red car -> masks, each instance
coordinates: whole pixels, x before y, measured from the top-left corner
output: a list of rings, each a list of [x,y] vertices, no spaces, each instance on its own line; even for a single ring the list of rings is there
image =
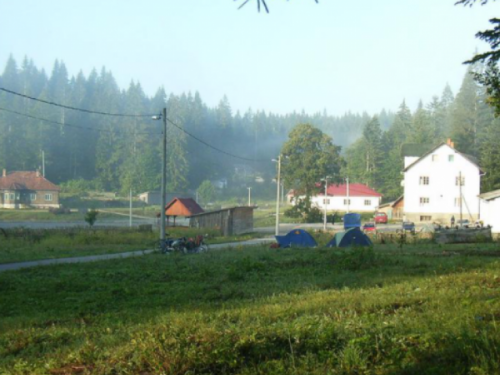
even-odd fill
[[[388,222],[388,218],[386,214],[382,212],[380,213],[376,213],[374,219],[376,224],[387,224]]]
[[[363,231],[366,232],[374,232],[376,231],[376,227],[374,223],[367,223],[363,225]]]

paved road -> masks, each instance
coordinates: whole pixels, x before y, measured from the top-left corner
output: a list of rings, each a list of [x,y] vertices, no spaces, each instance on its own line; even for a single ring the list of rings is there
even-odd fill
[[[121,253],[89,256],[40,260],[16,263],[0,264],[0,273],[5,271],[16,270],[26,268],[59,264],[78,263],[92,262],[105,260],[126,258],[145,255],[153,253],[155,250],[143,250],[141,251],[137,251]],[[254,239],[245,241],[210,245],[210,250],[219,250],[234,247],[267,244],[275,241],[274,238],[269,237],[269,238]]]

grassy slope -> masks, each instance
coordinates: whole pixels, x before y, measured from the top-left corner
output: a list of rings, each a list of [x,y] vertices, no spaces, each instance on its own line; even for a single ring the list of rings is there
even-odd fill
[[[497,250],[465,247],[406,247],[402,253],[394,247],[384,246],[382,255],[369,251],[343,252],[328,250],[272,250],[260,248],[236,251],[223,251],[191,256],[152,256],[117,261],[24,270],[0,274],[0,374],[64,374],[77,373],[154,374],[215,373],[248,374],[263,373],[286,374],[500,374],[499,335],[496,322],[500,317],[500,267]]]

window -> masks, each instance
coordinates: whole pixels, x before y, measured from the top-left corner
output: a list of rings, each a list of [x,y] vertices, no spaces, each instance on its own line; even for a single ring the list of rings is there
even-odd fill
[[[329,206],[330,203],[330,199],[323,199],[323,204],[328,204]]]
[[[454,155],[448,155],[448,161],[450,162],[454,162]]]
[[[367,206],[371,206],[371,200],[364,200],[364,205]]]
[[[37,196],[36,193],[30,193],[30,201],[36,201]]]
[[[429,185],[429,177],[427,176],[420,176],[420,185]]]
[[[428,197],[420,197],[420,205],[429,204],[430,200]]]
[[[48,201],[52,201],[52,194],[45,194],[45,200]]]
[[[461,199],[459,198],[455,198],[454,201],[454,205],[455,207],[459,207],[461,202]]]
[[[420,221],[431,221],[432,219],[432,217],[430,216],[420,216]]]
[[[350,205],[351,201],[350,199],[344,199],[344,205]]]
[[[432,161],[435,162],[439,161],[439,155],[437,154],[433,154],[432,157]]]
[[[456,177],[455,181],[455,185],[458,186],[459,186],[460,177]],[[461,186],[464,186],[465,184],[465,177],[462,176],[461,179]]]
[[[14,198],[14,193],[10,193],[9,195],[9,199],[12,201],[16,200]]]
[[[8,193],[4,193],[4,201],[8,201],[9,199],[9,194]]]

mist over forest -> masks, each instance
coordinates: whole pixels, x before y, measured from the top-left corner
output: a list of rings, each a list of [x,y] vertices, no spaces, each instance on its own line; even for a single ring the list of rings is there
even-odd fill
[[[271,182],[276,166],[270,161],[277,156],[291,129],[299,123],[310,123],[332,137],[334,144],[341,146],[345,161],[342,176],[349,176],[351,181],[365,183],[381,192],[385,201],[397,198],[402,192],[400,184],[403,161],[400,152],[403,143],[436,144],[452,138],[458,150],[476,156],[485,170],[490,166],[500,163],[497,147],[500,137],[495,128],[498,124],[486,102],[484,90],[475,83],[471,74],[466,74],[459,92],[455,97],[448,85],[428,103],[421,103],[414,112],[405,103],[403,97],[398,112],[382,110],[376,114],[347,112],[339,117],[324,112],[311,114],[300,112],[277,114],[249,109],[244,113],[232,110],[229,98],[224,96],[216,107],[206,105],[199,93],[168,93],[168,87],[160,87],[152,98],[146,95],[139,82],[131,82],[127,89],[120,88],[109,69],[93,70],[87,77],[82,73],[70,77],[63,61],[56,61],[49,75],[28,58],[19,63],[11,55],[0,78],[0,87],[32,97],[69,106],[116,114],[142,114],[142,117],[107,116],[85,113],[42,103],[0,91],[0,169],[15,170],[35,170],[41,167],[43,150],[45,155],[46,177],[55,183],[64,185],[77,180],[92,189],[125,193],[131,189],[135,194],[159,189],[160,183],[162,122],[150,118],[166,106],[169,119],[179,127],[225,153],[209,148],[169,123],[168,130],[167,192],[184,192],[196,190],[204,180],[227,180],[226,196],[244,196],[246,186],[253,186],[256,196],[271,197],[275,188]],[[500,177],[489,172],[483,179],[483,189],[500,188]],[[265,183],[255,182],[259,176]],[[479,69],[476,65],[468,70]]]

